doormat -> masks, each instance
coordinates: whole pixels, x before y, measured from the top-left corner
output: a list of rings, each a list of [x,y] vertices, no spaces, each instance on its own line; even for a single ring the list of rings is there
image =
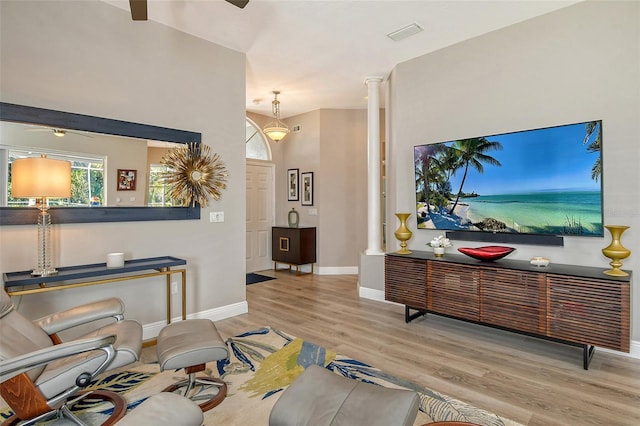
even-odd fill
[[[247,273],[246,276],[246,285],[248,285],[258,283],[275,279],[274,277],[271,277],[254,273]]]

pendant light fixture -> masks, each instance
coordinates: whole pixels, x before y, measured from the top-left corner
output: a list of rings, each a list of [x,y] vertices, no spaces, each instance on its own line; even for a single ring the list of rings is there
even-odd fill
[[[271,139],[275,142],[279,142],[281,140],[289,133],[289,129],[285,124],[280,121],[280,111],[279,106],[280,102],[277,100],[277,96],[281,93],[278,91],[273,91],[274,96],[274,100],[272,102],[272,110],[275,120],[269,123],[263,128],[263,132]]]

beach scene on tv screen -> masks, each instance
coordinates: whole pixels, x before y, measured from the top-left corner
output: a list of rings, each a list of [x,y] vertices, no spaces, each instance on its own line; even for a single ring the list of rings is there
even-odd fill
[[[602,209],[602,121],[581,123],[438,143],[414,146],[417,228],[422,229],[477,231],[552,235],[603,236]]]

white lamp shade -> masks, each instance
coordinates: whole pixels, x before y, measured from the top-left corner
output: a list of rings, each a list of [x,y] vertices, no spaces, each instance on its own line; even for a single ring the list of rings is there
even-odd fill
[[[280,141],[281,140],[289,133],[289,129],[285,127],[273,126],[275,127],[264,127],[263,131],[269,138],[276,142]]]
[[[67,161],[50,159],[45,157],[39,158],[25,158],[15,160],[12,164],[12,196],[16,198],[32,197],[65,198],[71,196],[71,163]]]

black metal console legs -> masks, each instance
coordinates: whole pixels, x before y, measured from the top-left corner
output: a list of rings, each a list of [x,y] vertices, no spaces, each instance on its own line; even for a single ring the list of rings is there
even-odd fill
[[[415,319],[419,317],[427,314],[427,312],[418,310],[418,311],[412,314],[410,314],[410,307],[405,305],[405,323],[408,323]]]
[[[583,369],[588,370],[591,360],[595,352],[595,346],[594,346],[587,344],[583,345]]]

